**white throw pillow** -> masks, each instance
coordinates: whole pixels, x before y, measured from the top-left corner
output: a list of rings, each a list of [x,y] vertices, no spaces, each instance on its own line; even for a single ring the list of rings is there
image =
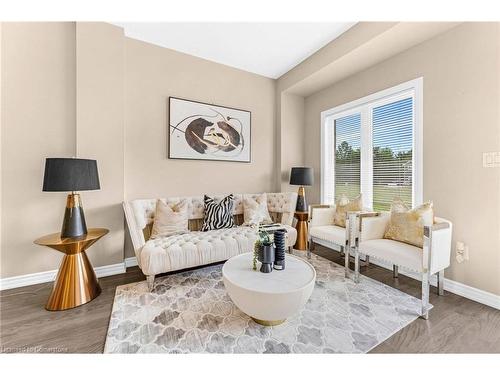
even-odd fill
[[[176,234],[180,234],[188,232],[188,201],[184,199],[172,207],[172,208],[161,200],[157,200],[154,220],[150,238],[153,239],[162,236],[170,236]]]
[[[267,205],[267,197],[266,193],[263,193],[254,198],[251,196],[244,196],[243,199],[244,221],[244,225],[272,224],[273,222],[270,216]]]

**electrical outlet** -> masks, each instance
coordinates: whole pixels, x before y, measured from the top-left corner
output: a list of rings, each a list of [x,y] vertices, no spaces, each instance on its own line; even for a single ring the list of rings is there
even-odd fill
[[[457,241],[456,246],[456,259],[458,263],[462,263],[464,261],[468,261],[469,259],[469,250],[467,245],[460,241]]]
[[[484,152],[483,155],[483,167],[488,168],[500,167],[500,152]]]

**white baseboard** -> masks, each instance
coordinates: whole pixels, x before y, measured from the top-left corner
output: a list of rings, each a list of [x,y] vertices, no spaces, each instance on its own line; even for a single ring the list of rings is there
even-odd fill
[[[57,275],[58,270],[48,271],[23,275],[0,279],[0,290],[4,290],[26,286],[49,282],[53,282]],[[97,267],[93,267],[98,278],[124,273],[126,272],[126,267],[124,262],[115,264]]]
[[[456,281],[444,278],[444,289],[450,292],[483,304],[500,310],[500,296],[492,293],[469,286]],[[421,281],[421,275],[415,272],[399,269],[399,273],[409,277]],[[369,262],[392,271],[392,264],[371,258]],[[436,286],[437,284],[437,279],[436,275],[433,275],[430,280],[431,285]]]
[[[124,261],[125,267],[127,268],[135,266],[138,266],[137,258],[135,256],[133,257],[125,258]]]

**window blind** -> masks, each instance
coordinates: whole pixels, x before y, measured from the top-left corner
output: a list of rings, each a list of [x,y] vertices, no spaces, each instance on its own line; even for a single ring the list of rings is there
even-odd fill
[[[334,180],[335,186],[334,190],[336,199],[345,194],[348,198],[354,198],[360,194],[360,175],[361,167],[360,163],[361,143],[361,113],[354,114],[335,119],[335,129],[334,133],[335,137],[335,167]]]
[[[413,145],[413,97],[400,100],[372,108],[373,176],[373,208],[378,211],[389,210],[392,202],[395,198],[399,198],[405,202],[408,207],[412,206],[413,167],[412,163]]]

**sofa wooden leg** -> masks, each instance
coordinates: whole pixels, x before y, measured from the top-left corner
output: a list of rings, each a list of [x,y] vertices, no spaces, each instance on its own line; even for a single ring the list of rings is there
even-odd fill
[[[150,275],[148,276],[147,277],[147,281],[149,292],[151,292],[153,290],[155,275]]]

